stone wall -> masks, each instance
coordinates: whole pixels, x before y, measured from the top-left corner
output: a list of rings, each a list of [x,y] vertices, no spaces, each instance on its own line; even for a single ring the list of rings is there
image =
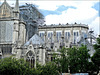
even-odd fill
[[[12,43],[13,39],[13,26],[14,22],[12,21],[0,21],[0,43]]]

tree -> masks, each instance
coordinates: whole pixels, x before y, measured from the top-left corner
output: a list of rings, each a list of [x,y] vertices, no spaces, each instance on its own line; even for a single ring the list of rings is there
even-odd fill
[[[94,46],[95,52],[91,59],[93,62],[96,68],[97,69],[95,69],[98,73],[100,69],[100,34],[98,38],[97,37],[97,42]]]
[[[28,66],[30,65],[23,60],[25,59],[18,59],[20,60],[10,57],[9,58],[5,58],[0,60],[0,75],[40,75],[38,74],[39,72],[38,70],[38,73],[36,69],[32,69]]]
[[[45,63],[47,64],[43,65],[37,64],[37,69],[29,67],[29,63],[25,62],[24,59],[17,59],[10,57],[9,58],[5,58],[0,60],[0,75],[59,75],[59,72],[57,70],[57,65],[53,62]]]
[[[78,53],[77,55],[78,51],[75,47],[73,48],[69,48],[67,54],[68,58],[68,62],[69,68],[71,73],[75,73],[78,72],[79,69],[78,64],[79,66],[78,57]]]
[[[67,54],[68,57],[67,57],[70,71],[72,73],[85,72],[89,71],[87,69],[89,64],[89,60],[90,56],[88,52],[89,52],[89,51],[85,45],[81,45],[81,47],[79,47],[75,48],[77,47],[69,48]]]
[[[58,65],[58,71],[64,73],[68,72],[68,67],[67,54],[67,50],[64,46],[61,50],[57,50],[60,52],[60,55],[56,54],[58,53],[54,53],[54,58],[55,58],[54,62]]]
[[[57,71],[57,67],[55,63],[53,62],[48,62],[50,63],[45,63],[47,64],[40,66],[42,65],[38,65],[37,68],[41,73],[40,75],[59,75],[59,72]]]

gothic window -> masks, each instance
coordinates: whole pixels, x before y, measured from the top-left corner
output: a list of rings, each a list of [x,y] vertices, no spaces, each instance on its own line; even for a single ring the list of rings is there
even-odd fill
[[[31,51],[27,54],[31,57],[32,56],[32,52]]]
[[[35,63],[35,60],[34,55],[32,51],[29,51],[26,56],[28,56],[26,58],[26,62],[29,62],[31,68],[33,68]]]
[[[11,54],[12,53],[12,49],[11,45],[0,45],[1,50],[3,55],[7,54]]]

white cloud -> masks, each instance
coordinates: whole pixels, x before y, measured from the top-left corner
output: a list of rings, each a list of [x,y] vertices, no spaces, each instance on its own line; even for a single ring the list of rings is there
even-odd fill
[[[79,9],[81,8],[74,9],[70,8],[67,10],[63,11],[61,15],[47,15],[46,18],[46,24],[52,24],[53,23],[57,24],[58,22],[63,23],[67,23],[67,22],[71,23],[76,22],[81,23],[79,22],[84,23],[88,24],[91,23],[91,20],[92,22],[97,15],[98,13],[98,11],[97,11],[92,8],[86,9],[88,8],[84,9],[85,8],[81,9],[83,8]]]
[[[20,0],[20,5],[23,4],[28,3],[38,5],[38,9],[48,10],[52,11],[56,11],[56,9],[60,8],[58,7],[62,5],[67,6],[71,6],[76,7],[76,9],[70,8],[60,13],[63,13],[60,15],[51,15],[53,14],[48,15],[45,17],[46,21],[46,24],[55,24],[64,23],[62,24],[71,23],[75,23],[73,22],[88,24],[90,28],[91,27],[94,28],[96,34],[97,33],[98,35],[99,31],[98,27],[99,25],[99,21],[98,21],[100,17],[97,17],[98,13],[98,11],[97,11],[93,8],[92,7],[94,4],[98,2],[99,1],[34,1],[30,0],[26,1],[22,1]],[[7,0],[10,5],[13,3],[15,4],[15,0],[14,2],[10,2]]]
[[[62,5],[67,6],[73,6],[78,8],[82,8],[83,7],[88,8],[92,6],[97,2],[95,1],[32,1],[31,3],[35,4],[39,6],[39,9],[49,10],[53,11],[57,9],[58,8],[60,8],[58,7]]]
[[[93,6],[93,4],[96,4],[94,3],[98,1],[62,1],[64,0],[60,1],[48,1],[50,0],[46,1],[45,0],[43,1],[36,1],[32,0],[34,1],[30,0],[26,1],[28,0],[19,0],[20,5],[27,3],[34,4],[38,5],[39,6],[38,9],[50,10],[53,11],[57,9],[58,8],[60,8],[58,7],[62,5],[67,6],[73,6],[78,8],[85,7],[87,8]],[[7,0],[7,1],[11,6],[11,4],[15,4],[16,0]],[[2,2],[5,0],[1,0]]]
[[[71,6],[75,6],[76,8],[77,9],[70,8],[64,11],[63,11],[61,15],[51,15],[53,14],[48,15],[44,18],[46,18],[46,22],[47,26],[49,24],[56,24],[63,23],[61,24],[71,23],[78,22],[76,23],[88,24],[90,28],[91,27],[95,28],[94,29],[96,35],[97,34],[99,33],[98,25],[99,27],[99,18],[97,18],[97,17],[99,13],[98,11],[91,7],[97,2],[92,1],[94,2],[90,1],[92,2],[85,1],[87,2],[83,2],[79,1],[81,2],[76,3],[78,2],[72,4],[75,4]],[[92,26],[97,26],[95,27]]]
[[[94,21],[93,20],[89,26],[91,28],[94,30],[95,35],[100,34],[100,17],[96,17]]]
[[[49,10],[53,11],[57,9],[58,8],[56,4],[54,3],[56,2],[46,1],[34,1],[33,3],[39,6],[38,10],[39,9]]]

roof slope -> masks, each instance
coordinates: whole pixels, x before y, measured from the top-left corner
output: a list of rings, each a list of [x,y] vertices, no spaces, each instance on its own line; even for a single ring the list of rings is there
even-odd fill
[[[44,43],[44,41],[40,38],[42,37],[40,37],[36,34],[34,34],[29,40],[29,41],[25,43],[25,45],[29,45],[31,43],[34,45],[43,45]]]

